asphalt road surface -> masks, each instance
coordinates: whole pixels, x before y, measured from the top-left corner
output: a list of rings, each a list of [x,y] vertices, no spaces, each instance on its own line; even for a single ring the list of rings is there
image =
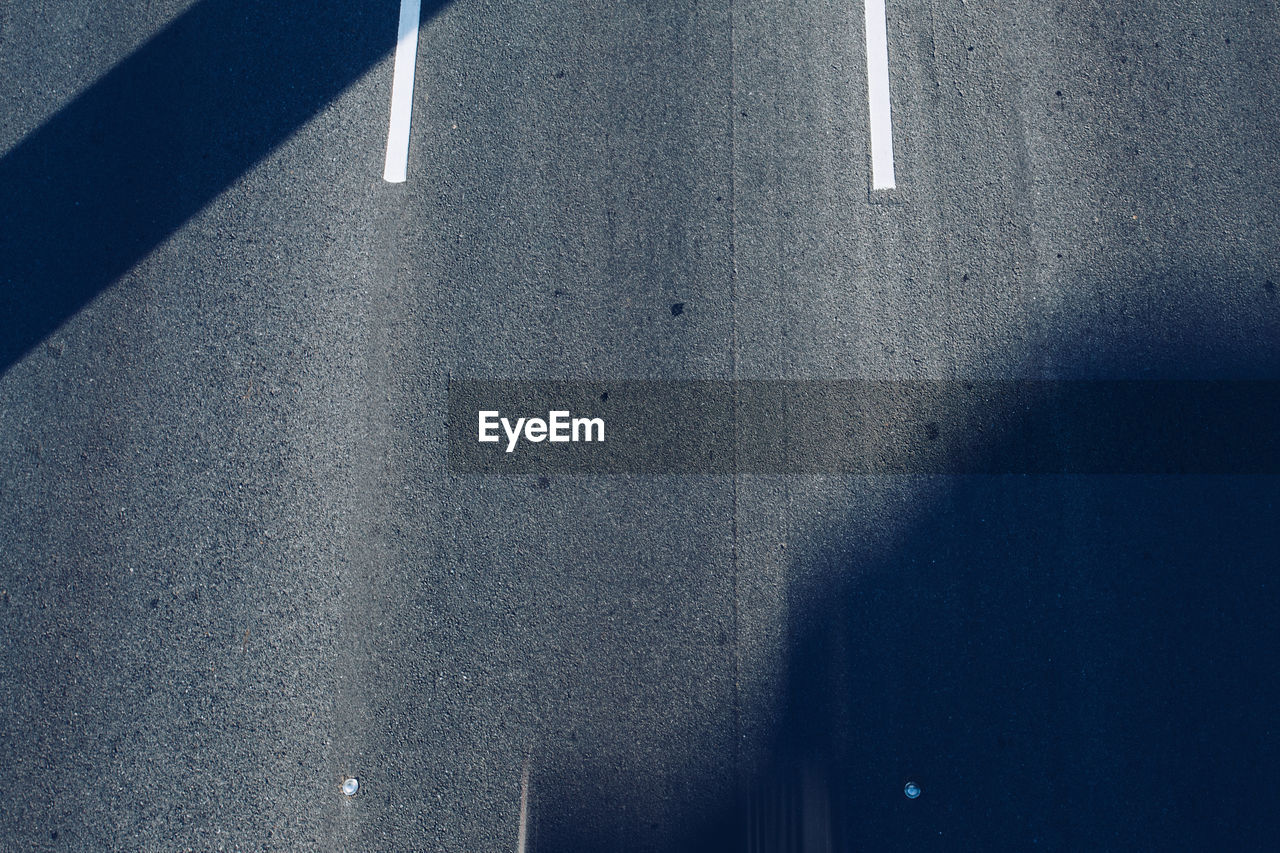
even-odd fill
[[[406,182],[382,181],[398,9],[396,1],[20,0],[0,6],[0,847],[15,850],[518,850],[540,851],[865,850],[1264,850],[1277,834],[1280,482],[1271,469],[1228,475],[481,475],[451,471],[445,451],[448,383],[454,379],[1112,379],[1277,380],[1280,371],[1280,9],[1271,0],[887,2],[895,189],[873,189],[864,6],[822,0],[526,3],[474,0],[423,4]]]

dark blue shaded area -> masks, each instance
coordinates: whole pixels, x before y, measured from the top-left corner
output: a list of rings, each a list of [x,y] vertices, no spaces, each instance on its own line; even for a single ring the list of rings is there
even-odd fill
[[[1101,394],[1106,406],[1083,406],[1098,422],[1085,449],[1094,457],[1131,463],[1123,475],[1071,474],[954,477],[941,500],[888,556],[861,554],[856,537],[820,543],[805,559],[802,575],[823,580],[793,592],[787,715],[776,734],[774,771],[766,784],[797,790],[805,774],[819,778],[830,810],[833,850],[1266,850],[1280,828],[1272,803],[1280,796],[1280,740],[1277,736],[1280,600],[1280,477],[1245,465],[1245,457],[1272,442],[1249,439],[1248,431],[1274,431],[1274,408],[1244,406],[1234,387],[1207,384],[1203,398],[1168,400]],[[1183,351],[1167,353],[1172,372],[1277,375],[1277,355],[1266,344],[1230,359],[1206,356],[1211,344],[1188,333]],[[1063,414],[1057,405],[1027,411],[1019,425],[988,437],[994,457],[1023,451],[1026,425],[1056,423]],[[1228,412],[1239,428],[1199,434],[1199,452],[1179,438],[1179,426]],[[1165,462],[1211,458],[1239,461],[1230,475],[1151,473],[1207,470]],[[1125,419],[1160,425],[1154,434],[1112,428]],[[1120,376],[1143,368],[1121,356],[1108,365]],[[923,788],[916,802],[902,795],[907,779]],[[1084,385],[1081,405],[1111,384]]]
[[[1273,675],[1280,661],[1274,630],[1280,610],[1275,571],[1280,552],[1280,479],[1273,477],[1190,477],[978,477],[962,482],[943,510],[911,533],[911,542],[877,571],[854,574],[825,594],[827,604],[796,617],[790,716],[779,736],[779,776],[799,780],[802,767],[819,766],[833,807],[835,849],[1010,850],[1150,849],[1154,850],[1263,849],[1278,825],[1269,804],[1278,796],[1273,710],[1280,697]],[[915,803],[903,796],[904,778],[918,781],[924,792]]]
[[[785,707],[772,732],[768,770],[743,782],[742,796],[680,823],[671,851],[750,850],[765,853],[892,851],[1266,850],[1280,831],[1274,803],[1280,795],[1280,737],[1275,723],[1280,663],[1280,477],[1248,464],[1272,437],[1254,440],[1248,431],[1274,431],[1273,396],[1255,408],[1247,383],[1190,383],[1193,393],[1162,397],[1170,385],[1078,382],[1066,396],[1044,395],[1005,428],[974,436],[980,459],[1024,459],[1054,448],[1031,434],[1062,435],[1063,418],[1077,418],[1056,458],[1070,461],[1077,450],[1135,473],[1097,474],[1087,465],[1061,473],[948,475],[936,503],[887,551],[868,544],[867,518],[790,519],[799,532],[834,523],[826,532],[798,533],[788,584]],[[617,801],[565,802],[547,796],[537,826],[540,852],[655,850]],[[1215,342],[1187,333],[1183,350],[1164,354],[1167,374],[1280,376],[1272,347],[1208,357]],[[1091,352],[1108,375],[1134,375],[1147,365]],[[1200,430],[1195,444],[1184,442],[1179,426],[1222,424],[1226,414],[1234,428]],[[592,783],[546,778],[549,789],[591,789]],[[600,768],[595,789],[610,791],[609,768]],[[810,486],[798,477],[787,488],[801,496]],[[918,800],[904,795],[908,780],[921,786]],[[1128,423],[1152,424],[1156,432],[1135,432]],[[1072,399],[1082,410],[1063,411],[1062,399]]]

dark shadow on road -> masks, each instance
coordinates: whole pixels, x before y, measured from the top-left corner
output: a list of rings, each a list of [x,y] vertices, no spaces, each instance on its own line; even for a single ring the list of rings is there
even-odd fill
[[[394,48],[398,16],[396,0],[372,4],[325,0],[250,0],[204,0],[182,15],[12,150],[0,163],[0,372],[6,371],[31,348],[109,286],[242,175],[246,173]],[[447,6],[447,0],[424,0],[423,24]]]
[[[821,534],[792,570],[785,706],[774,733],[765,779],[746,780],[744,801],[723,801],[681,830],[681,843],[659,847],[621,816],[616,804],[544,801],[539,852],[650,850],[839,853],[858,850],[1264,850],[1280,830],[1274,804],[1280,796],[1277,672],[1280,668],[1280,476],[1253,474],[1015,474],[935,478],[937,499],[890,552],[867,553],[864,519],[846,517],[835,534]],[[1212,329],[1187,328],[1183,347],[1141,363],[1092,352],[1082,375],[1280,378],[1280,353],[1262,341],[1252,353],[1214,350]],[[1023,444],[1037,413],[1022,413],[1003,434],[974,439],[999,456]],[[1129,428],[1100,436],[1102,457],[1123,460],[1136,434]],[[1256,442],[1258,470],[1276,471],[1277,444],[1270,435]],[[1150,411],[1153,428],[1166,435],[1168,416],[1193,421],[1205,412]],[[592,780],[546,778],[547,790],[592,791]],[[1275,411],[1256,419],[1259,429],[1275,429]],[[1228,470],[1243,470],[1237,453],[1206,455],[1234,460]],[[909,780],[923,790],[915,800],[903,794]],[[1245,405],[1235,415],[1255,419],[1259,409]],[[600,779],[595,789],[610,790],[617,781]],[[1158,468],[1149,448],[1136,450]]]
[[[849,577],[827,592],[830,603],[797,623],[790,713],[780,735],[778,777],[797,780],[803,768],[817,768],[832,805],[833,850],[889,849],[990,850],[1220,849],[1261,850],[1275,830],[1276,771],[1277,619],[1276,567],[1280,562],[1280,484],[1275,477],[967,477],[887,565]],[[902,793],[908,780],[924,789],[914,803]]]
[[[951,478],[942,497],[888,557],[859,554],[852,538],[835,544],[840,560],[799,574],[820,579],[792,613],[787,713],[777,733],[772,784],[801,790],[803,773],[815,778],[830,815],[830,847],[763,846],[761,850],[1262,850],[1280,829],[1273,803],[1280,797],[1277,672],[1280,667],[1280,490],[1274,434],[1249,443],[1258,474],[969,476]],[[1062,375],[1280,377],[1280,355],[1261,340],[1251,353],[1215,348],[1213,328],[1189,327],[1166,338],[1185,342],[1158,354],[1159,363],[1087,352],[1088,366],[1062,365]],[[1169,425],[1223,417],[1271,432],[1277,412],[1243,405],[1233,412],[1151,411],[1152,432],[1169,435]],[[1103,437],[1105,457],[1154,459],[1132,430]],[[994,444],[1020,440],[1016,418]],[[903,795],[910,780],[923,790],[915,801]],[[1249,471],[1233,448],[1231,472]],[[1075,417],[1097,420],[1100,412],[1081,411]]]

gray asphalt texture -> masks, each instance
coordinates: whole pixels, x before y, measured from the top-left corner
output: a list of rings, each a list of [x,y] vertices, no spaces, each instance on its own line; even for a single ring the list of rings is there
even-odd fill
[[[821,0],[530,4],[456,0],[423,25],[406,184],[382,182],[396,3],[363,5],[342,37],[364,56],[334,99],[227,180],[204,180],[199,157],[146,191],[203,201],[189,218],[141,227],[137,263],[13,360],[0,381],[0,847],[16,850],[515,850],[522,769],[529,765],[534,851],[709,850],[736,836],[740,804],[799,764],[824,768],[842,849],[1263,849],[1276,832],[1277,503],[1276,477],[626,476],[461,476],[447,470],[445,388],[451,378],[641,379],[1038,378],[1280,378],[1280,12],[1274,2],[888,2],[897,191],[871,192],[862,6]],[[0,159],[199,2],[10,3],[0,8]],[[9,223],[8,247],[40,241],[57,222]],[[277,93],[327,101],[305,78]],[[340,794],[345,775],[361,779],[357,798]],[[283,108],[264,98],[262,123]],[[213,42],[192,55],[216,63]]]

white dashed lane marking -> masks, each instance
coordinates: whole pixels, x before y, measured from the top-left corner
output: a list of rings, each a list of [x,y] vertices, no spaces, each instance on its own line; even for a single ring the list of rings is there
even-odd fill
[[[888,66],[887,27],[885,0],[864,0],[868,77],[872,174],[872,188],[878,190],[895,188]]]
[[[384,169],[384,181],[397,183],[406,181],[410,122],[412,106],[417,47],[419,35],[420,0],[401,0],[400,12],[392,89],[390,119]]]

